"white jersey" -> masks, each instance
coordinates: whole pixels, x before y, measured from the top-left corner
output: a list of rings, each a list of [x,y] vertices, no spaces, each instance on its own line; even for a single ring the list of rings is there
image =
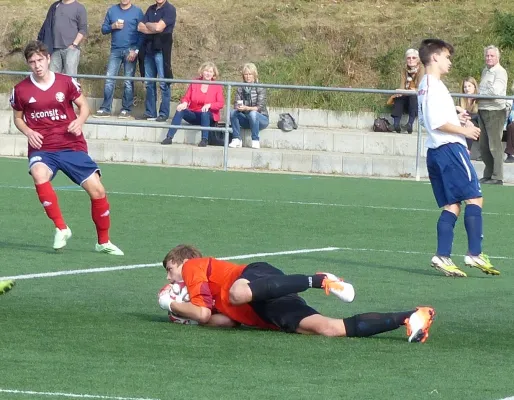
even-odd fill
[[[444,83],[440,80],[431,75],[427,74],[422,79],[418,88],[418,116],[420,123],[424,126],[428,133],[428,137],[426,143],[426,148],[437,148],[448,143],[459,143],[467,147],[465,136],[460,134],[452,134],[443,132],[437,129],[447,123],[458,126],[461,126],[452,97]]]

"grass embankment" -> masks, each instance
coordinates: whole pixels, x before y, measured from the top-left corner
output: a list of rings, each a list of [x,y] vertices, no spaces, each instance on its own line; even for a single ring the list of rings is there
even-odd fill
[[[200,4],[182,0],[174,0],[178,15],[175,31],[173,65],[176,78],[193,78],[201,61],[212,60],[218,64],[223,80],[240,80],[238,69],[243,62],[252,61],[257,64],[262,82],[288,84],[393,89],[399,86],[399,72],[405,49],[418,46],[422,38],[439,37],[454,43],[456,50],[453,69],[447,80],[452,91],[458,91],[461,78],[470,75],[479,78],[483,63],[483,47],[492,43],[503,47],[502,63],[510,72],[514,63],[514,3],[501,0],[390,1],[316,0],[261,0],[257,7],[238,0],[203,0]],[[0,31],[0,69],[20,70],[25,68],[19,51],[27,41],[36,36],[48,8],[53,0],[2,0],[0,10],[5,26]],[[306,91],[285,91],[271,90],[269,103],[278,106],[296,106],[344,110],[376,110],[384,107],[385,97],[366,94],[341,94]],[[111,38],[101,35],[100,28],[107,9],[116,0],[82,0],[88,10],[89,36],[83,50],[79,73],[104,74]],[[101,97],[103,81],[86,81],[84,85],[86,92],[93,96]],[[8,91],[17,78],[1,77],[0,92]],[[133,2],[145,10],[153,2],[148,0]],[[183,93],[184,87],[177,85],[172,97],[176,98]],[[144,97],[142,86],[138,84],[138,98]]]

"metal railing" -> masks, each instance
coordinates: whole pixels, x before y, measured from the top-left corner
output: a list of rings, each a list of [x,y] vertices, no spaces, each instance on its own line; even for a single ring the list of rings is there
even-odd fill
[[[229,135],[231,131],[230,124],[230,113],[229,111],[232,87],[258,87],[274,89],[306,90],[333,92],[381,94],[387,95],[400,94],[410,96],[416,95],[416,92],[405,90],[399,90],[363,88],[347,88],[316,86],[270,84],[238,82],[230,81],[212,81],[137,77],[113,76],[82,74],[70,75],[75,78],[92,79],[99,79],[103,80],[108,79],[126,81],[158,82],[188,84],[194,83],[203,84],[214,84],[223,86],[227,88],[226,92],[225,101],[227,109],[225,121],[225,127],[203,127],[188,125],[174,125],[163,123],[122,121],[124,122],[101,120],[103,121],[88,120],[85,124],[98,125],[125,126],[163,128],[170,128],[190,130],[198,130],[198,128],[209,131],[224,131],[223,168],[226,172],[228,163],[228,147]],[[422,150],[422,132],[419,118],[417,118],[417,147],[415,167],[416,173],[415,180],[420,181],[420,161]],[[489,96],[473,94],[469,95],[461,93],[449,93],[453,97],[462,98],[514,100],[514,96]],[[31,72],[17,71],[0,71],[0,75],[7,75],[28,76]]]

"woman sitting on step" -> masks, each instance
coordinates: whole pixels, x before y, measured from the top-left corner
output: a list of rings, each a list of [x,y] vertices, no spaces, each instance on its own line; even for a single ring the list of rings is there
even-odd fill
[[[405,127],[407,133],[411,134],[413,130],[413,123],[417,116],[418,110],[417,95],[411,95],[395,94],[388,99],[388,104],[392,104],[393,108],[391,116],[393,117],[394,130],[399,134],[401,131],[400,123],[403,112],[407,113],[409,117],[407,125]],[[406,51],[405,56],[405,64],[401,71],[401,82],[399,90],[408,90],[416,92],[419,84],[424,74],[424,68],[420,60],[418,50],[411,48]]]
[[[232,110],[230,115],[233,137],[229,147],[234,148],[238,148],[242,147],[241,128],[250,128],[252,139],[252,148],[260,148],[259,135],[260,130],[264,129],[268,126],[269,122],[268,112],[266,106],[266,88],[256,87],[243,87],[237,87],[234,105],[234,109]],[[258,83],[258,74],[256,66],[252,63],[245,63],[242,69],[242,76],[245,83]]]
[[[213,125],[220,120],[220,111],[224,106],[223,86],[214,84],[191,83],[187,89],[186,93],[182,98],[180,104],[176,107],[176,112],[172,120],[172,125],[181,125],[182,119],[193,125],[199,125],[203,127],[208,127]],[[219,76],[218,70],[215,64],[211,62],[205,62],[200,67],[198,71],[199,77],[194,80],[212,81],[217,80]],[[164,145],[170,145],[177,130],[176,128],[170,128],[165,139],[160,143]],[[207,147],[209,135],[209,130],[202,130],[201,142],[197,145],[200,147]]]

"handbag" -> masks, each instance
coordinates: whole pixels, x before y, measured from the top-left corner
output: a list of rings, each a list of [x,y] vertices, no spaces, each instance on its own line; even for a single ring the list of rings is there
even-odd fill
[[[373,125],[373,131],[376,132],[393,132],[393,128],[392,124],[385,118],[381,117],[375,119]]]
[[[298,128],[298,126],[295,120],[290,113],[282,113],[280,114],[279,115],[279,120],[277,123],[277,127],[283,131],[288,132]]]

